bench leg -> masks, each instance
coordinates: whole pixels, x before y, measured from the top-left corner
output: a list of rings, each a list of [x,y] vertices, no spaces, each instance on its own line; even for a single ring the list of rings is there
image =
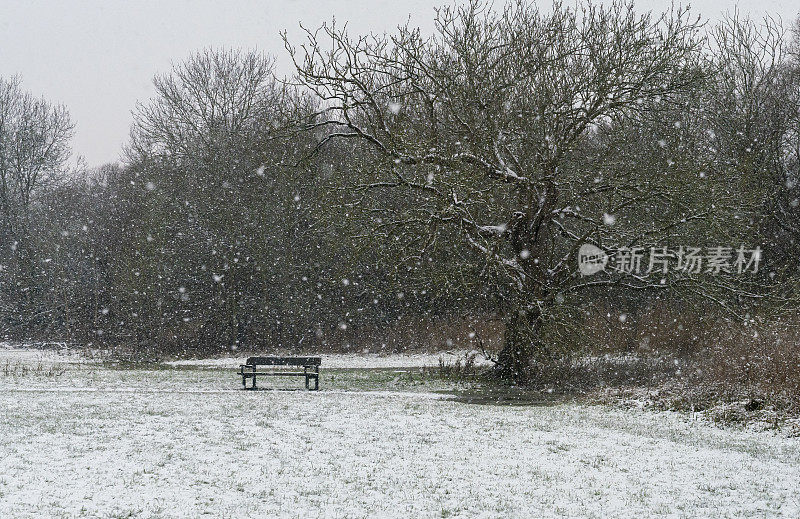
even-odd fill
[[[241,368],[240,372],[242,379],[243,389],[247,390],[248,389],[256,389],[256,378],[255,373],[256,369],[255,366],[250,367],[246,366]],[[252,373],[245,373],[245,369],[249,367],[253,373],[252,374],[253,382],[249,388],[247,386],[246,381],[248,377]]]

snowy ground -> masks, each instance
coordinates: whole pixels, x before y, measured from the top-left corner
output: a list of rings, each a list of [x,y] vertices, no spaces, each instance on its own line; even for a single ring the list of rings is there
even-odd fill
[[[800,517],[800,442],[773,434],[719,429],[677,414],[615,409],[569,403],[535,406],[472,405],[451,400],[445,383],[422,376],[418,369],[323,370],[322,392],[288,391],[242,392],[230,368],[111,369],[94,363],[73,363],[57,378],[16,371],[0,376],[0,517],[399,517]],[[6,360],[48,366],[59,359],[5,351]]]

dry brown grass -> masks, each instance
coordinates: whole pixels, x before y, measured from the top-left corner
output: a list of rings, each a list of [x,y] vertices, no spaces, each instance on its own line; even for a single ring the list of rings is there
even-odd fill
[[[697,368],[692,379],[705,384],[712,384],[725,394],[740,396],[743,392],[760,395],[766,399],[789,400],[800,406],[800,330],[797,319],[786,319],[765,323],[727,325],[718,342],[710,345],[695,357]]]
[[[582,326],[596,337],[576,360],[551,367],[544,367],[532,377],[536,385],[585,388],[645,389],[662,406],[675,409],[712,411],[724,421],[739,421],[768,412],[795,416],[800,414],[800,316],[787,316],[780,319],[754,318],[746,320],[732,319],[720,314],[713,309],[676,309],[663,304],[656,304],[637,314],[629,314],[621,321],[618,314],[603,308],[592,309]]]
[[[384,353],[427,352],[480,349],[480,341],[489,351],[496,351],[501,347],[503,328],[502,322],[489,316],[447,318],[417,318],[405,317],[390,323],[378,326],[350,326],[327,331],[311,343],[310,347],[319,351],[330,352],[357,352]]]

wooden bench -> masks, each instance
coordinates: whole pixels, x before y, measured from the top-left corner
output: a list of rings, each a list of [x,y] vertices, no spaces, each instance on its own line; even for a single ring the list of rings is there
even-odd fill
[[[313,390],[319,390],[319,368],[321,364],[321,357],[249,357],[245,364],[240,365],[240,373],[244,389],[255,389],[257,388],[257,376],[300,376],[305,377],[305,385],[306,389],[310,389],[309,384],[310,380],[314,379],[314,386]],[[275,369],[266,371],[258,371],[258,366],[272,366],[279,367],[284,366],[296,368],[302,367],[303,371],[291,371]],[[252,379],[252,385],[248,388],[247,383],[248,378]]]

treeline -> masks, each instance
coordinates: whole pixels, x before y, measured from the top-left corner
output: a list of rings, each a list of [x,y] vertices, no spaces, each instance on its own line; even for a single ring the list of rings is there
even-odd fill
[[[222,349],[336,349],[358,338],[358,332],[473,315],[473,323],[501,318],[504,347],[499,359],[505,374],[518,377],[528,362],[552,360],[593,334],[595,318],[611,308],[634,318],[643,307],[690,305],[732,319],[750,320],[754,312],[795,308],[800,207],[800,57],[796,34],[774,21],[754,22],[733,17],[710,29],[680,9],[660,17],[638,14],[627,4],[541,12],[521,1],[499,10],[476,2],[438,11],[435,38],[427,39],[408,26],[384,37],[354,38],[332,25],[310,34],[304,46],[285,42],[298,70],[289,82],[275,79],[272,59],[256,52],[203,50],[154,80],[156,97],[137,106],[124,164],[84,170],[66,167],[72,126],[65,109],[31,97],[14,78],[0,84],[0,336],[128,348],[135,352],[205,353]],[[582,277],[577,271],[577,247],[584,242],[603,248],[746,245],[762,248],[761,270],[748,276],[695,274]]]
[[[162,353],[196,354],[234,348],[343,348],[357,336],[357,329],[387,327],[407,315],[433,318],[455,312],[482,311],[477,292],[459,281],[476,274],[442,243],[424,257],[408,260],[405,243],[389,232],[375,231],[369,209],[359,203],[350,183],[367,154],[355,147],[340,145],[312,154],[320,136],[302,130],[317,108],[306,95],[275,80],[270,58],[254,53],[207,49],[154,80],[158,96],[138,107],[124,166],[110,165],[89,171],[63,169],[67,156],[63,155],[36,180],[30,202],[15,213],[3,212],[4,234],[0,277],[2,335],[15,339],[67,340],[74,344],[101,347],[129,347],[144,354]],[[27,131],[28,113],[3,125],[4,136],[23,140],[26,133],[45,136],[47,123]],[[9,105],[30,99],[15,82],[0,85],[11,92]],[[3,149],[5,160],[26,142],[13,143]],[[65,109],[37,101],[54,115]],[[67,146],[69,131],[58,137],[63,148]],[[3,200],[18,201],[13,190]],[[409,203],[402,197],[397,197],[398,206]]]

